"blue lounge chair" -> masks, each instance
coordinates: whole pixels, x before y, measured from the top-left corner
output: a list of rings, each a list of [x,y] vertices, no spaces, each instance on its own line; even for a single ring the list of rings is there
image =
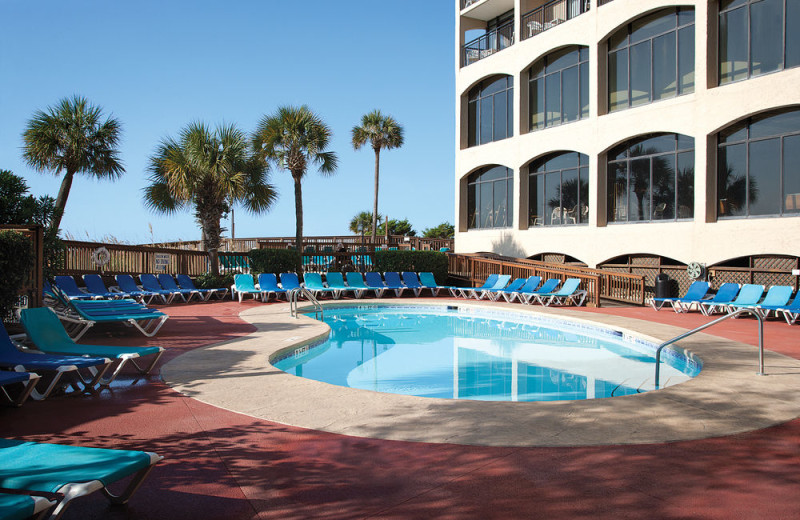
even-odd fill
[[[339,298],[341,294],[339,290],[325,286],[320,273],[313,273],[309,272],[304,274],[304,286],[315,298],[319,298],[322,295],[329,295],[335,299]]]
[[[88,290],[92,293],[100,295],[107,299],[131,298],[131,295],[121,292],[122,291],[107,288],[101,276],[97,274],[85,274],[83,277],[84,282]]]
[[[498,274],[490,274],[487,278],[482,286],[476,287],[458,287],[454,289],[456,290],[451,290],[451,293],[455,298],[456,296],[465,298],[470,297],[466,294],[475,291],[480,291],[491,288],[495,286],[500,275]]]
[[[287,291],[287,292],[293,290],[302,288],[298,277],[296,273],[290,272],[282,273],[280,276],[281,287]]]
[[[367,285],[364,280],[364,276],[359,272],[355,272],[351,271],[346,273],[347,284],[352,288],[359,289],[363,290],[364,294],[368,291],[373,291],[376,297],[381,297],[386,289],[378,288],[374,288]]]
[[[367,289],[356,287],[352,287],[346,284],[345,283],[342,273],[333,271],[335,272],[326,272],[326,281],[329,287],[338,290],[341,294],[345,294],[348,292],[352,292],[355,298],[361,298]]]
[[[476,299],[480,299],[485,293],[485,291],[493,289],[501,289],[507,286],[511,278],[511,275],[501,274],[497,276],[493,285],[486,287],[486,286],[479,288],[465,288],[460,291],[464,298],[474,297]]]
[[[159,360],[164,351],[164,347],[133,347],[86,345],[78,345],[69,337],[55,313],[51,309],[45,307],[41,308],[22,309],[21,314],[21,322],[30,340],[39,351],[49,354],[76,356],[88,356],[108,358],[117,361],[117,367],[113,371],[110,376],[98,381],[100,385],[107,386],[114,380],[129,360],[141,375],[147,375]],[[152,356],[151,362],[144,368],[139,366],[136,359],[145,356]]]
[[[658,311],[666,304],[670,304],[676,313],[684,312],[688,312],[692,306],[700,307],[700,302],[705,298],[709,288],[709,283],[704,281],[694,281],[689,288],[683,297],[671,298],[653,298],[650,303],[654,310]]]
[[[203,295],[196,289],[192,289],[179,287],[172,275],[162,273],[157,276],[157,283],[164,289],[175,293],[179,293],[186,303],[190,302],[195,295],[199,299],[204,300]]]
[[[168,304],[172,303],[175,297],[179,297],[184,301],[186,301],[180,291],[174,291],[163,288],[158,281],[154,274],[140,274],[139,278],[144,290],[157,294],[159,298],[161,298],[163,303]]]
[[[535,300],[539,303],[548,306],[552,304],[565,305],[572,303],[577,306],[581,306],[585,300],[587,295],[587,291],[579,289],[581,280],[577,278],[570,278],[565,280],[561,288],[557,291],[547,293],[541,292],[534,294]]]
[[[791,298],[793,292],[793,288],[789,286],[771,286],[766,295],[762,301],[756,304],[736,303],[731,304],[729,312],[746,308],[751,310],[763,318],[766,318],[773,308],[786,306]]]
[[[497,299],[501,297],[501,292],[513,292],[522,288],[525,284],[527,280],[526,278],[518,278],[513,280],[505,287],[497,289],[487,289],[482,291],[477,299],[483,299],[485,295],[486,298],[492,301],[497,301]]]
[[[513,291],[502,290],[497,293],[507,302],[512,303],[517,298],[521,304],[523,300],[522,294],[530,294],[538,287],[541,282],[541,276],[533,276],[527,277],[525,284],[517,290]]]
[[[52,513],[51,519],[59,519],[75,498],[82,497],[99,490],[114,504],[125,505],[142,483],[154,465],[163,458],[155,453],[125,450],[96,448],[28,442],[22,440],[0,439],[0,488],[11,490],[23,490],[27,492],[56,493],[61,497]],[[122,493],[116,496],[108,489],[109,485],[126,478],[132,478]]]
[[[765,289],[763,285],[749,284],[744,284],[739,291],[735,298],[725,301],[720,301],[713,303],[702,302],[701,310],[707,316],[719,311],[732,312],[732,305],[755,304],[761,299]]]
[[[272,273],[262,273],[258,275],[258,283],[261,294],[261,298],[263,302],[267,302],[271,294],[274,295],[276,300],[278,300],[282,294],[286,299],[286,290],[279,286],[276,275]]]
[[[211,288],[203,289],[197,288],[189,275],[179,274],[177,278],[178,283],[181,288],[188,289],[199,292],[205,301],[209,300],[211,296],[215,296],[220,299],[224,299],[229,292],[229,288]]]
[[[376,296],[380,298],[388,288],[381,275],[379,272],[366,272],[365,275],[366,283],[371,289],[376,290]],[[380,294],[377,294],[379,290]]]
[[[53,390],[62,385],[62,380],[70,385],[77,392],[93,391],[111,364],[111,360],[103,357],[59,356],[34,353],[20,351],[12,342],[4,326],[0,322],[0,367],[20,372],[26,372],[47,373],[51,375],[49,384],[41,391],[33,389],[30,395],[35,399],[46,399]],[[88,371],[89,375],[85,376],[78,370],[83,369]]]
[[[39,375],[35,373],[11,371],[0,371],[0,392],[13,406],[20,406],[25,402],[32,392],[40,379]],[[21,390],[13,396],[6,388],[6,386],[16,386],[21,384]]]
[[[698,306],[700,310],[704,315],[708,315],[708,308],[718,305],[723,305],[733,301],[739,291],[739,284],[735,283],[723,283],[719,288],[713,297],[698,302]]]
[[[431,290],[431,295],[435,297],[438,296],[439,292],[443,289],[450,291],[454,288],[451,286],[443,286],[438,284],[433,273],[431,272],[419,272],[419,278],[420,282],[423,288]]]
[[[425,287],[422,285],[418,276],[415,272],[402,272],[401,274],[403,283],[405,284],[407,288],[414,292],[415,297],[419,297],[422,291]]]
[[[252,295],[255,300],[260,300],[261,292],[255,285],[252,275],[248,274],[236,274],[234,277],[234,283],[231,288],[231,292],[234,297],[238,294],[239,303],[241,303],[246,295]]]
[[[104,297],[99,294],[88,293],[80,289],[72,276],[55,276],[55,283],[69,299],[76,299],[80,300],[85,299],[99,299]]]
[[[0,492],[0,517],[4,520],[25,520],[29,519],[42,520],[56,504],[56,502],[45,497],[26,494],[9,494]]]
[[[384,280],[387,288],[394,291],[397,297],[403,296],[402,295],[407,288],[405,284],[402,281],[398,272],[384,272]]]
[[[541,294],[552,293],[556,291],[561,282],[559,279],[548,279],[537,289],[527,292],[519,292],[518,297],[522,303],[530,305],[537,295]]]
[[[122,274],[114,276],[121,291],[126,293],[140,301],[146,304],[151,303],[153,299],[159,295],[157,293],[140,288],[132,276],[127,274]]]
[[[800,294],[794,297],[794,299],[791,304],[781,307],[769,308],[768,310],[775,311],[776,314],[781,313],[788,324],[791,325],[795,324],[800,316]],[[762,307],[763,310],[767,310],[767,307]]]

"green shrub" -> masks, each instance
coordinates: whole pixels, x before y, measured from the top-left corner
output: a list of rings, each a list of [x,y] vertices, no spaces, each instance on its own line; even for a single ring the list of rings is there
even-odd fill
[[[249,252],[251,271],[257,273],[270,273],[279,274],[285,272],[294,272],[297,266],[300,262],[299,253],[292,249],[254,249]]]
[[[427,272],[432,272],[439,283],[442,283],[448,277],[448,259],[445,253],[430,251],[376,251],[375,256],[375,270],[383,272],[390,271],[403,272],[401,271]]]
[[[234,274],[225,274],[216,276],[211,273],[206,273],[199,276],[194,279],[195,286],[200,289],[206,289],[229,288],[233,283]]]
[[[20,292],[30,277],[30,273],[35,261],[35,253],[30,239],[21,233],[13,231],[0,231],[0,316],[6,317],[16,302]]]

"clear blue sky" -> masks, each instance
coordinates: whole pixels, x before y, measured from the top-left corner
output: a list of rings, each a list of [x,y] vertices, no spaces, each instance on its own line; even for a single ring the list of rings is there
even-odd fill
[[[113,182],[75,178],[61,228],[79,239],[98,239],[108,235],[133,243],[149,243],[151,223],[156,241],[199,239],[200,231],[189,212],[170,217],[151,213],[143,205],[141,191],[147,182],[146,162],[161,138],[175,135],[188,123],[199,120],[213,125],[225,120],[250,133],[263,115],[273,113],[278,106],[306,104],[326,121],[335,133],[331,148],[340,156],[338,174],[326,178],[311,170],[304,183],[305,235],[344,234],[354,214],[372,209],[374,153],[369,148],[353,151],[349,132],[363,114],[376,108],[394,117],[405,127],[405,146],[381,154],[380,212],[392,218],[408,218],[418,231],[453,219],[454,121],[453,0],[337,0],[284,1],[272,0],[160,0],[112,1],[0,0],[0,167],[25,178],[34,194],[56,196],[61,178],[35,172],[21,160],[21,133],[32,114],[74,94],[82,95],[124,124],[120,151],[127,172],[121,180]],[[269,213],[257,217],[236,211],[236,237],[294,235],[295,222],[292,186],[288,172],[273,169],[271,179],[279,191],[279,201]]]

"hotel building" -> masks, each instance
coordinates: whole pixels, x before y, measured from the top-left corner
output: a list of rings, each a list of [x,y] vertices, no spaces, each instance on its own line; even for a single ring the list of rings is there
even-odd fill
[[[712,267],[774,272],[756,283],[795,283],[790,270],[797,269],[800,252],[800,0],[456,0],[456,252],[495,252],[503,255],[635,271],[634,266],[668,266],[677,272],[693,261]]]

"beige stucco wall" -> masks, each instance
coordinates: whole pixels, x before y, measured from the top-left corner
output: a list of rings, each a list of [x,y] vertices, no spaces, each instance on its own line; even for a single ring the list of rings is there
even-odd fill
[[[695,261],[710,264],[736,257],[757,254],[799,255],[800,217],[735,219],[716,222],[716,149],[715,132],[750,115],[778,107],[800,105],[800,68],[786,70],[719,87],[708,87],[716,84],[716,0],[679,1],[653,0],[615,0],[534,37],[530,38],[469,66],[460,69],[459,62],[464,27],[474,28],[475,21],[462,17],[456,6],[456,166],[454,183],[456,207],[456,252],[492,251],[515,256],[528,256],[545,252],[565,253],[592,266],[622,254],[646,253],[670,257],[683,262]],[[695,7],[695,93],[605,115],[605,39],[620,26],[650,11],[679,4]],[[695,138],[695,214],[693,222],[606,224],[604,191],[605,153],[612,146],[637,136],[655,132],[675,132]],[[567,45],[588,45],[590,53],[590,118],[528,134],[523,114],[527,114],[527,68],[542,56]],[[589,225],[575,227],[541,227],[527,229],[527,165],[538,157],[559,150],[576,151],[590,156]],[[515,117],[515,137],[470,148],[466,147],[466,94],[475,83],[494,74],[514,75]],[[470,172],[488,164],[501,164],[515,170],[514,228],[467,231],[465,181]],[[515,0],[517,35],[520,27],[520,0]]]

